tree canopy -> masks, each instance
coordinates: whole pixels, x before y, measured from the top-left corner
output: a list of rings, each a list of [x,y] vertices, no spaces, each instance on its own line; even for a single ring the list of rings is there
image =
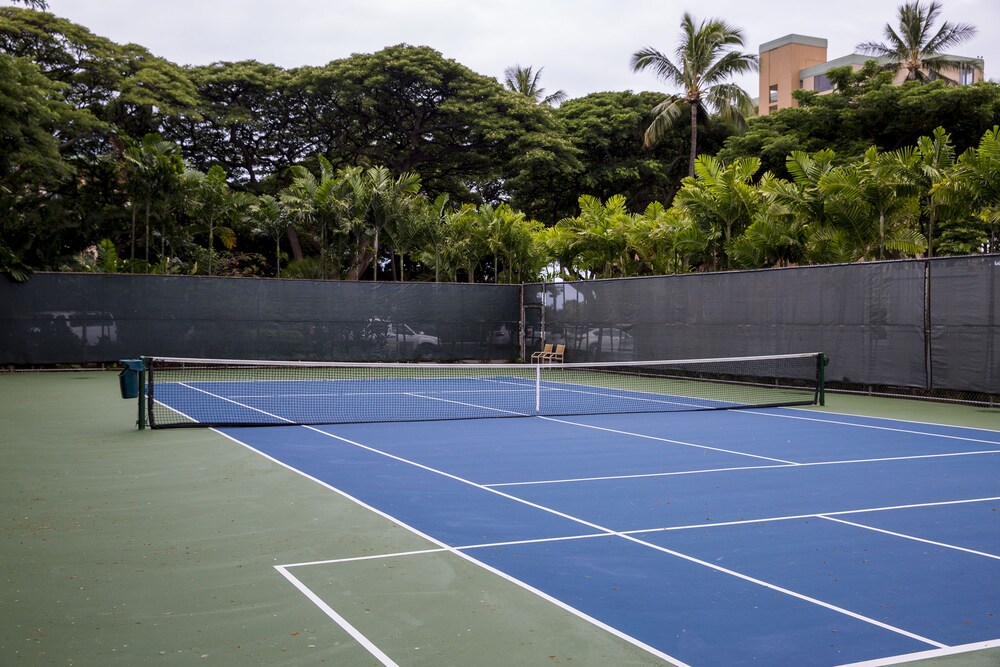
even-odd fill
[[[731,122],[740,100],[725,77],[754,66],[753,57],[730,49],[743,43],[739,31],[720,19],[697,23],[685,14],[676,63],[650,48],[636,53],[632,66],[677,76],[684,93],[666,98],[655,92],[609,91],[547,105],[538,69],[511,67],[505,83],[478,73],[428,47],[402,44],[326,63],[287,69],[253,60],[178,67],[136,45],[120,45],[45,11],[42,2],[26,2],[32,9],[0,7],[0,270],[21,281],[35,270],[115,271],[373,280],[527,281],[547,273],[587,278],[997,251],[997,129],[1000,125],[1000,84],[957,85],[916,79],[896,87],[878,62],[831,70],[832,93],[796,92],[799,106],[750,120],[744,133]],[[691,123],[663,121],[682,109],[697,111]],[[928,26],[937,14],[917,3]]]

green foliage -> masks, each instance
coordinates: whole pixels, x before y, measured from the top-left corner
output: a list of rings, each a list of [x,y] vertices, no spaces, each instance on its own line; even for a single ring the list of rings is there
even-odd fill
[[[959,152],[975,145],[984,132],[1000,121],[1000,84],[986,82],[968,86],[948,86],[944,81],[923,84],[915,82],[899,86],[863,86],[860,90],[811,96],[799,102],[809,106],[783,109],[751,120],[746,133],[729,137],[717,156],[726,163],[742,157],[761,157],[762,168],[785,178],[784,157],[794,151],[812,153],[826,148],[835,151],[843,162],[862,159],[865,151],[873,145],[882,150],[892,150],[913,145],[923,136],[930,136],[938,126],[944,128]]]
[[[75,108],[89,111],[101,122],[115,125],[125,133],[135,136],[157,131],[158,118],[183,113],[193,113],[198,103],[197,91],[181,68],[151,54],[145,49],[134,44],[120,45],[95,35],[85,28],[49,13],[0,7],[0,52],[30,60],[52,81],[64,84],[64,100]]]
[[[553,141],[548,136],[559,132],[549,109],[520,94],[507,91],[494,79],[480,75],[428,48],[397,45],[372,54],[357,54],[321,67],[305,67],[294,71],[290,85],[295,92],[300,91],[308,108],[308,122],[301,129],[303,141],[315,147],[335,165],[383,165],[394,173],[419,172],[426,191],[432,196],[447,192],[454,200],[474,202],[496,199],[504,194],[505,180],[515,180],[525,159],[537,162],[553,154],[573,167],[573,156],[565,142]],[[532,199],[527,197],[524,207],[530,210]]]
[[[569,279],[604,278],[686,272],[704,263],[710,245],[714,240],[713,234],[699,228],[695,222],[678,209],[666,209],[657,202],[652,203],[639,215],[629,212],[622,196],[614,196],[602,203],[599,199],[585,195],[579,198],[580,215],[562,220],[556,225],[539,233],[539,241],[544,247],[549,262],[557,264],[562,276]]]
[[[960,155],[953,171],[944,178],[934,193],[935,198],[945,204],[955,208],[957,212],[942,233],[941,250],[945,252],[1000,252],[1000,126],[995,126],[984,134],[977,147],[971,148]]]
[[[255,202],[250,194],[231,190],[228,185],[225,170],[216,164],[205,173],[190,169],[184,176],[188,192],[188,206],[197,228],[196,234],[203,234],[207,237],[204,249],[206,272],[210,275],[215,275],[216,239],[227,250],[235,249],[237,242],[237,226],[246,219],[247,210]],[[230,266],[224,268],[228,271],[233,270]]]
[[[752,222],[762,205],[760,190],[751,182],[761,165],[757,158],[745,158],[728,165],[710,156],[701,156],[695,164],[696,176],[687,178],[675,199],[676,205],[695,220],[704,231],[711,233],[716,240],[714,255],[716,265],[724,269],[730,268],[729,253],[731,244]]]
[[[873,147],[867,151],[861,162],[835,168],[823,175],[819,182],[819,190],[826,198],[825,211],[832,225],[840,235],[838,242],[840,248],[850,243],[851,261],[881,259],[893,256],[915,255],[926,250],[926,241],[916,228],[919,188],[912,175],[914,155],[913,150],[890,154],[881,154]]]
[[[33,267],[55,267],[65,255],[64,243],[69,236],[60,225],[51,225],[50,204],[59,189],[70,182],[77,170],[61,155],[59,134],[71,132],[73,125],[85,121],[85,117],[62,101],[64,87],[49,80],[27,59],[0,53],[0,240],[0,269],[19,280],[27,279]],[[62,202],[55,201],[54,208],[62,209]]]
[[[567,101],[555,111],[556,118],[561,122],[575,149],[579,151],[582,168],[554,187],[549,196],[554,199],[553,208],[558,213],[557,220],[577,213],[578,194],[589,194],[603,201],[617,194],[625,194],[630,210],[641,210],[654,201],[669,203],[687,172],[685,157],[689,148],[689,129],[679,125],[674,126],[654,147],[643,147],[642,137],[649,120],[649,110],[663,98],[659,93],[606,92],[593,94]],[[730,132],[723,123],[717,123],[705,129],[700,135],[700,145],[704,151],[713,152]]]
[[[290,73],[276,66],[250,61],[233,63],[225,62],[188,68],[186,73],[197,90],[199,101],[197,114],[186,114],[163,118],[163,136],[186,146],[189,163],[199,171],[206,171],[216,164],[222,166],[236,184],[257,188],[261,180],[287,166],[290,156],[303,154],[307,151],[304,137],[300,138],[296,127],[288,121],[294,116],[303,117],[307,110],[302,103],[302,92],[289,86]]]

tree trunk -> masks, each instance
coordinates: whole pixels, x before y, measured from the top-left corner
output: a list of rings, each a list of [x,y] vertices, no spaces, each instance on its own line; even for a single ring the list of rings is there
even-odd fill
[[[371,261],[371,247],[363,237],[358,243],[358,251],[355,260],[354,265],[346,272],[346,280],[360,280],[363,273],[367,266]]]
[[[135,245],[137,213],[135,203],[136,202],[132,201],[131,235],[130,254],[130,272],[135,273],[135,268],[134,264],[135,256]]]
[[[878,259],[880,260],[884,259],[885,224],[885,215],[884,211],[880,211],[879,218],[879,252]]]
[[[149,256],[150,234],[150,213],[151,203],[150,198],[146,200],[145,215],[145,261],[147,265],[147,270],[148,272]]]
[[[379,268],[378,263],[379,239],[379,229],[376,227],[373,248],[373,281],[378,283],[378,272]]]
[[[935,217],[933,207],[931,209],[928,220],[927,251],[927,258],[933,258],[933,236]]]
[[[695,173],[695,163],[697,156],[697,138],[698,132],[697,128],[698,110],[698,105],[697,101],[691,101],[691,108],[690,152],[689,159],[689,176],[694,177]]]
[[[208,275],[213,275],[212,264],[213,257],[214,235],[214,222],[210,221],[209,226],[208,255]]]
[[[289,241],[293,260],[302,260],[304,257],[302,251],[300,242],[296,231],[294,227],[290,227],[284,232]]]

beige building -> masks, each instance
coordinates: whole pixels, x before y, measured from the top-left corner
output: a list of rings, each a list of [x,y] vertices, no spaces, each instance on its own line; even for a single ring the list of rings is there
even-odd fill
[[[852,54],[827,61],[827,39],[791,34],[761,45],[759,51],[760,66],[759,73],[759,115],[763,116],[783,108],[797,106],[791,94],[796,89],[813,90],[821,92],[832,90],[832,86],[825,74],[832,68],[850,65],[855,71],[861,69],[865,62],[874,58],[860,54]],[[982,59],[958,56],[952,56],[963,63],[956,71],[943,70],[944,75],[964,85],[983,80],[984,64]],[[906,75],[905,69],[896,74],[895,84],[901,83]]]

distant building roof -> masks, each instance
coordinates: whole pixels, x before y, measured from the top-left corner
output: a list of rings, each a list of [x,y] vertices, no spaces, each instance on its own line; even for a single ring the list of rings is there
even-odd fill
[[[782,37],[760,45],[759,50],[761,53],[779,48],[789,44],[799,44],[823,48],[828,47],[828,39],[795,34],[789,34]]]
[[[893,61],[889,58],[854,53],[802,69],[799,74],[802,79],[823,74],[833,68],[851,65],[863,66],[866,61],[873,60],[880,65],[885,65]],[[981,70],[984,68],[984,62],[982,58],[944,54],[940,54],[950,60],[971,65]]]
[[[805,68],[800,71],[800,77],[803,78],[823,74],[833,68],[851,65],[862,65],[869,60],[875,60],[882,64],[885,60],[874,56],[870,56],[855,53],[830,60],[826,62],[815,65]]]

